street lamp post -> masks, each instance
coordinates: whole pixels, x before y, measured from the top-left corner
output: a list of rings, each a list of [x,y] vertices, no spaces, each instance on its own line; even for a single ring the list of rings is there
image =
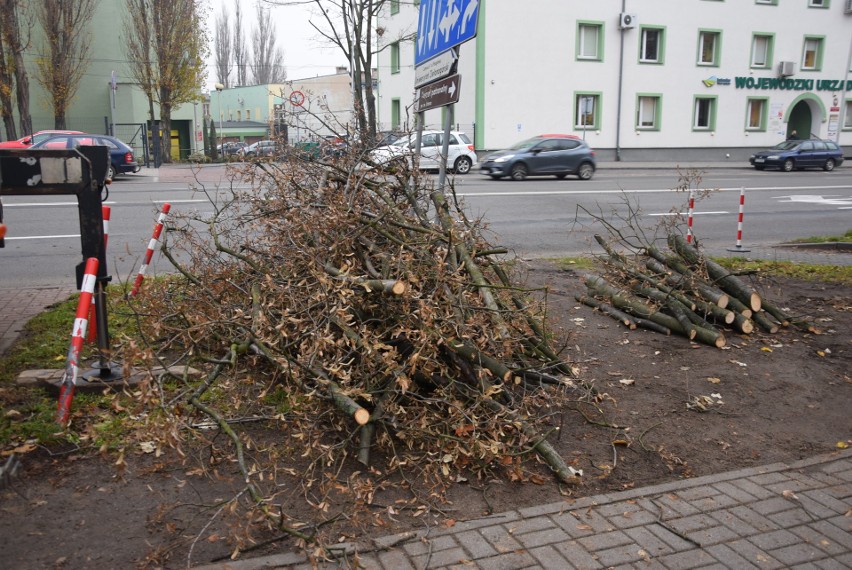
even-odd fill
[[[219,109],[220,121],[219,138],[222,139],[224,138],[223,127],[223,117],[221,103],[221,93],[224,88],[224,85],[220,83],[216,83],[214,86],[217,92],[218,105]],[[217,143],[214,141],[214,145]]]

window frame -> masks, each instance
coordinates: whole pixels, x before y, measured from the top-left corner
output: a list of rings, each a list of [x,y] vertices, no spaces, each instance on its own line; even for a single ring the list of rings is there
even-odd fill
[[[825,9],[830,8],[830,0],[808,0],[808,8]]]
[[[717,109],[718,97],[715,95],[705,95],[703,94],[694,96],[693,101],[692,126],[692,131],[697,132],[715,132],[716,128]],[[699,115],[699,102],[703,101],[708,101],[710,106],[709,109],[708,126],[701,126],[696,123]]]
[[[661,125],[662,99],[662,93],[636,93],[636,108],[635,129],[638,131],[661,131]],[[646,99],[654,99],[654,116],[652,125],[642,125],[642,119],[643,107],[641,102]]]
[[[390,70],[391,74],[399,74],[401,69],[400,44],[399,40],[390,44]]]
[[[391,98],[391,130],[399,130],[401,118],[401,100],[399,97]]]
[[[852,98],[845,99],[845,113],[843,119],[843,123],[841,126],[841,131],[852,131]]]
[[[747,97],[745,123],[745,130],[748,132],[766,132],[768,123],[768,119],[769,97]],[[752,115],[752,106],[755,102],[759,102],[761,104],[759,124],[753,127],[750,123]]]
[[[400,0],[390,0],[390,14],[393,15],[398,14],[400,11]]]
[[[698,43],[697,50],[696,65],[700,67],[719,67],[721,64],[721,54],[722,30],[716,29],[698,29]],[[702,57],[704,52],[704,38],[709,35],[714,36],[713,55],[712,61],[708,62],[702,61]]]
[[[778,4],[778,0],[755,0],[755,4],[760,5],[766,5],[777,6]]]
[[[604,62],[604,22],[598,21],[578,20],[576,24],[576,32],[575,59],[578,61],[583,61]],[[596,52],[594,56],[588,56],[583,54],[583,48],[585,44],[584,39],[584,31],[587,28],[594,28],[597,34],[596,43]]]
[[[825,36],[815,35],[805,35],[803,41],[803,45],[800,63],[799,71],[820,71],[822,70],[825,47]],[[808,53],[807,46],[810,41],[816,42],[816,47],[813,66],[805,67],[806,54]]]
[[[575,91],[573,97],[573,103],[572,108],[574,128],[578,130],[600,130],[601,126],[601,118],[602,92],[586,91]],[[593,114],[593,120],[591,124],[583,124],[578,120],[580,119],[579,106],[581,97],[590,97],[594,99],[595,103]]]
[[[772,69],[774,62],[774,53],[775,33],[757,32],[752,33],[752,41],[750,59],[750,69]],[[766,60],[765,64],[761,65],[755,63],[756,43],[757,39],[765,39],[767,43],[765,56]]]
[[[666,31],[666,27],[657,25],[640,25],[639,44],[639,63],[646,64],[652,64],[661,65],[665,63]],[[646,32],[655,30],[658,34],[657,47],[657,55],[656,59],[645,59],[645,46]]]

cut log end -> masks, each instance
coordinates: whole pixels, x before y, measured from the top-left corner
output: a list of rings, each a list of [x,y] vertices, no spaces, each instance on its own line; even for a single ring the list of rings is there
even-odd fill
[[[752,311],[756,312],[761,310],[761,299],[758,293],[755,292],[751,294],[749,306],[751,307]]]
[[[391,292],[395,295],[402,295],[406,292],[407,288],[407,284],[403,281],[396,281],[391,288]]]
[[[357,424],[362,426],[368,423],[370,418],[370,413],[367,409],[363,408],[359,408],[354,412],[353,417]]]

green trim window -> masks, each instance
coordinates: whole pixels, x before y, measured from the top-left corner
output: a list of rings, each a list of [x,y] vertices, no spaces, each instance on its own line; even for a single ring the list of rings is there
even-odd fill
[[[395,42],[390,45],[390,59],[391,73],[396,74],[400,73],[400,42]]]
[[[645,94],[641,93],[637,95],[637,105],[636,130],[660,130],[660,118],[662,105],[661,104],[662,96],[659,94]]]
[[[391,130],[399,130],[400,126],[401,116],[401,102],[400,98],[393,98],[391,101]]]
[[[842,129],[845,131],[852,130],[852,99],[847,99],[845,102],[845,110],[843,124]]]
[[[717,67],[720,65],[721,43],[721,30],[699,30],[697,65],[702,66],[710,66]]]
[[[809,8],[830,8],[830,0],[809,0],[808,5]]]
[[[806,36],[804,40],[801,65],[801,71],[820,71],[822,67],[823,54],[824,50],[824,36]]]
[[[393,15],[399,13],[400,9],[400,1],[398,0],[390,0],[390,11],[391,15]]]
[[[778,0],[755,0],[755,4],[771,5],[776,6],[778,2]]]
[[[575,129],[582,130],[600,130],[600,109],[601,93],[595,92],[574,93],[574,123]]]
[[[715,131],[716,115],[717,100],[716,96],[696,96],[694,100],[694,107],[692,128],[696,131]]]
[[[766,131],[768,114],[768,98],[759,97],[761,98],[748,98],[747,102],[746,117],[746,131]]]
[[[642,26],[640,37],[640,52],[639,59],[640,63],[651,63],[660,64],[664,63],[665,43],[665,28],[654,26]]]
[[[770,69],[773,64],[774,38],[773,34],[767,34],[757,33],[753,35],[752,41],[751,58],[750,67],[754,69]]]
[[[577,23],[576,60],[593,61],[603,61],[603,24],[599,22],[593,22],[580,21]]]

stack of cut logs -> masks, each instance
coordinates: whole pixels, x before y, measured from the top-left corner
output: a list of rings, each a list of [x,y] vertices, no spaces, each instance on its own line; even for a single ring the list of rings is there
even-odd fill
[[[695,246],[679,235],[671,235],[668,241],[671,252],[663,252],[651,244],[635,255],[627,255],[617,252],[600,236],[594,237],[607,253],[602,259],[606,277],[592,276],[586,279],[588,294],[575,296],[579,302],[597,309],[631,329],[644,328],[668,335],[674,333],[694,341],[721,348],[727,344],[723,329],[728,328],[744,334],[751,334],[758,328],[769,333],[776,333],[780,326],[796,325],[806,327],[806,324],[787,315],[778,307],[758,294],[751,285],[705,255]]]

